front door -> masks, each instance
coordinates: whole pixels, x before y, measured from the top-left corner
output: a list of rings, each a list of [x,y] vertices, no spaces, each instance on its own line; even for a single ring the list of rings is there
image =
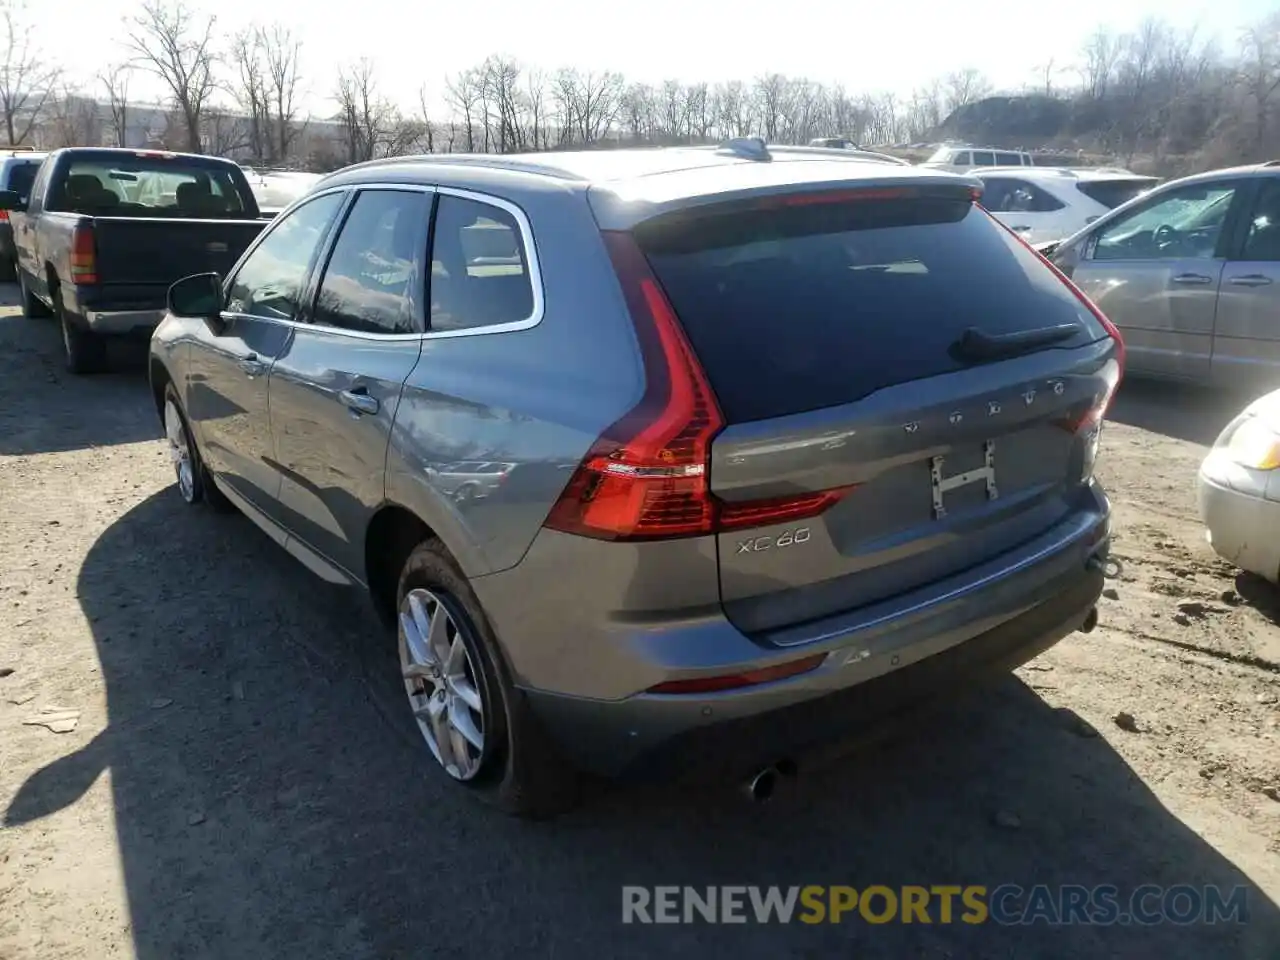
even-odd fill
[[[308,275],[330,225],[343,202],[343,193],[321,195],[272,225],[235,270],[228,284],[221,329],[201,326],[190,354],[188,413],[207,465],[230,489],[270,515],[279,488],[281,479],[274,463],[274,450],[268,412],[268,385],[271,366],[291,341],[293,320],[307,284]]]
[[[1254,392],[1266,392],[1280,387],[1280,178],[1267,178],[1260,183],[1245,221],[1238,251],[1234,251],[1224,270],[1218,304],[1212,364],[1213,379],[1225,386],[1247,387]]]
[[[1214,181],[1181,187],[1159,193],[1129,213],[1101,226],[1089,240],[1072,278],[1121,330],[1128,348],[1128,366],[1133,373],[1200,381],[1209,377],[1218,292],[1225,261],[1228,218],[1234,210],[1241,181]]]
[[[279,496],[283,523],[295,538],[358,580],[364,579],[364,530],[384,495],[386,450],[403,384],[418,362],[425,322],[427,240],[433,193],[408,189],[372,189],[359,192],[338,233],[318,285],[315,303],[273,368],[270,387],[271,419],[283,481]]]

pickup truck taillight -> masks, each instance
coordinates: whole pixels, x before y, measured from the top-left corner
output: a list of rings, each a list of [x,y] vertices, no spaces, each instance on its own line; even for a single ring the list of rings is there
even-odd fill
[[[98,280],[96,272],[96,245],[92,225],[78,225],[73,229],[70,259],[71,281],[75,284],[96,284]]]

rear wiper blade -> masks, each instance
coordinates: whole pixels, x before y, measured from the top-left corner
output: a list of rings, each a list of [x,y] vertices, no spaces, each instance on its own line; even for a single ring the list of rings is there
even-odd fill
[[[1057,325],[999,334],[987,333],[976,327],[968,327],[959,339],[952,344],[950,350],[959,361],[980,362],[1012,357],[1032,352],[1070,339],[1080,333],[1082,328],[1079,323],[1072,322]]]

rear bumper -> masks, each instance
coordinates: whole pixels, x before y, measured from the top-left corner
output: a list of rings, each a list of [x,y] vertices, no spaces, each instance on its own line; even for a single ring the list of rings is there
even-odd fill
[[[901,615],[851,623],[827,622],[811,625],[815,638],[812,643],[771,650],[770,663],[780,663],[825,652],[827,658],[814,670],[789,679],[712,694],[669,695],[639,694],[614,701],[536,690],[525,691],[533,711],[570,760],[585,770],[608,776],[735,775],[784,758],[799,759],[864,737],[875,722],[944,694],[963,692],[979,676],[1003,673],[1027,661],[1083,625],[1103,589],[1103,574],[1091,558],[1105,558],[1109,547],[1107,511],[1100,514],[1081,519],[1068,533],[1057,531],[1056,549],[1039,552],[1035,563],[1023,563],[1004,577],[985,580],[981,588],[948,601],[903,611]],[[739,643],[756,658],[740,668],[759,666],[760,646],[723,620],[715,627],[717,645]],[[709,624],[683,637],[690,646],[706,642]],[[738,672],[728,665],[716,673]]]
[[[82,314],[85,326],[95,333],[107,335],[133,335],[141,337],[150,334],[164,317],[165,310],[126,310],[122,311],[104,310],[85,310]]]

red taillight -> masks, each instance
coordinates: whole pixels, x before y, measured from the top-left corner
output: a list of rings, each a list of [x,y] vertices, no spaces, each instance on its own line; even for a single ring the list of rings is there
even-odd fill
[[[854,487],[840,488],[793,496],[741,502],[730,502],[718,501],[718,530],[742,529],[769,525],[816,516],[825,511],[845,497]]]
[[[83,223],[73,229],[70,259],[71,282],[75,284],[96,284],[98,280],[96,273],[96,245],[92,227]]]
[[[643,540],[705,535],[724,529],[739,529],[818,515],[842,497],[847,489],[725,505],[712,496],[709,481],[711,439],[726,425],[713,392],[670,304],[631,234],[611,231],[602,235],[626,298],[641,346],[647,385],[639,404],[605,431],[584,457],[544,524],[551,529],[606,540]]]
[[[0,222],[9,222],[9,210],[0,210]]]
[[[647,692],[659,694],[695,694],[716,692],[780,680],[812,671],[822,664],[828,654],[820,653],[799,660],[735,674],[667,681],[650,688]]]

